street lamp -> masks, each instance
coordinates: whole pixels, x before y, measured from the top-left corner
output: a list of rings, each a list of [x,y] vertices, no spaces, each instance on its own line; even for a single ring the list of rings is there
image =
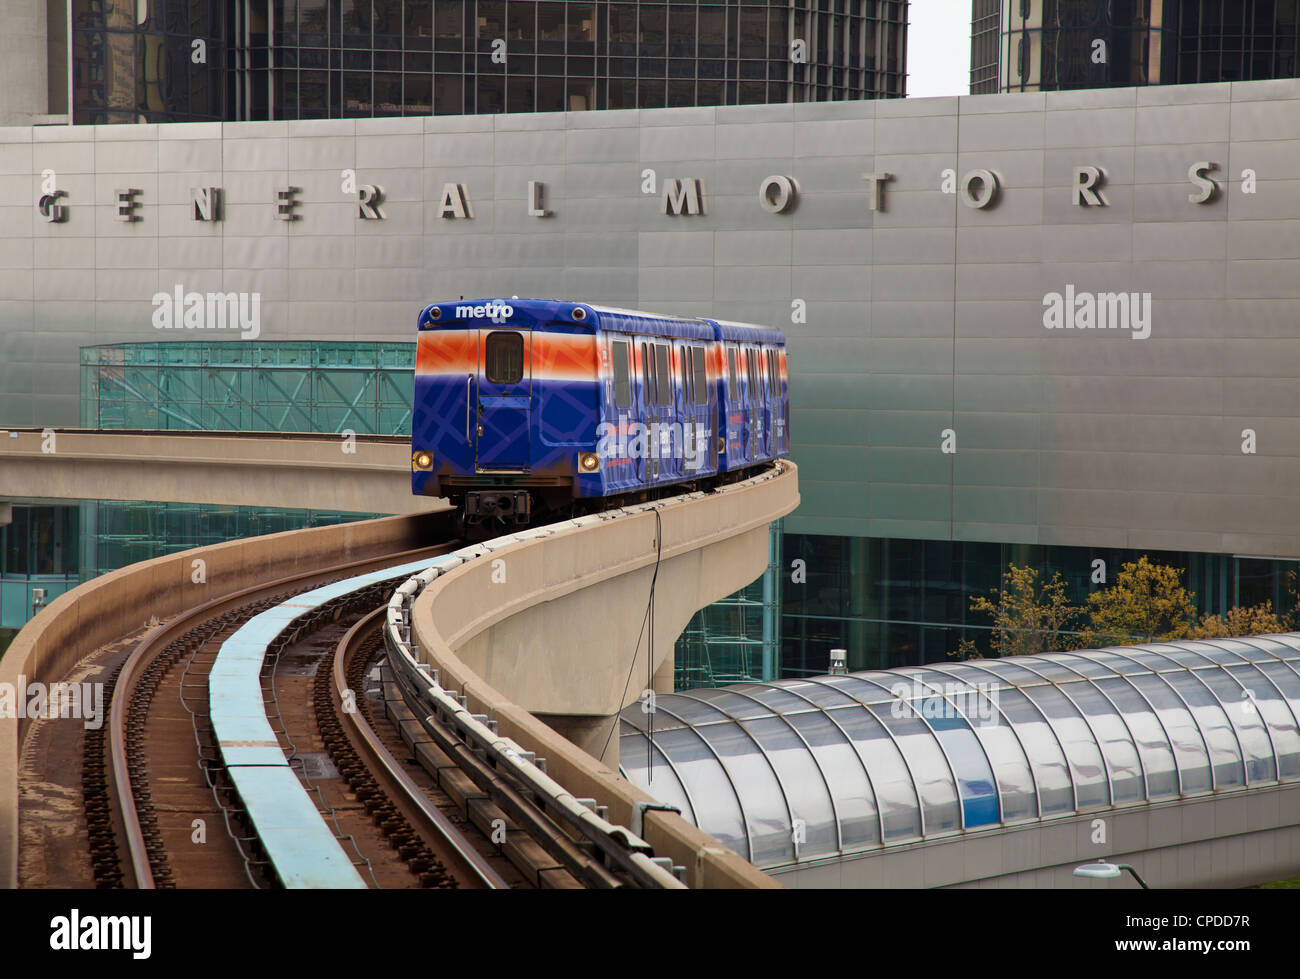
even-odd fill
[[[1098,860],[1100,861],[1076,867],[1072,874],[1077,877],[1099,879],[1113,879],[1122,876],[1121,872],[1127,870],[1143,889],[1150,889],[1148,884],[1143,880],[1132,866],[1127,864],[1116,864]]]

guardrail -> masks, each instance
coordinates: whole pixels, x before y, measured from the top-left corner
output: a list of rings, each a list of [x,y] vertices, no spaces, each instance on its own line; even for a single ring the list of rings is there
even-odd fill
[[[485,714],[471,714],[464,701],[439,684],[439,671],[417,661],[410,638],[407,602],[439,574],[491,551],[480,546],[461,550],[403,583],[390,600],[384,635],[390,664],[408,685],[422,692],[425,707],[473,748],[481,752],[498,770],[508,772],[544,803],[544,808],[597,848],[609,863],[626,872],[643,887],[681,888],[683,867],[675,866],[669,858],[654,858],[652,847],[629,830],[611,823],[598,812],[593,799],[580,801],[544,772],[545,761],[497,732],[496,723]],[[428,717],[420,719],[431,735],[435,733]]]
[[[429,718],[454,727],[466,743],[526,785],[552,815],[646,886],[771,887],[777,883],[674,812],[654,808],[658,804],[475,676],[436,629],[426,630],[427,642],[421,646],[415,601],[443,586],[481,559],[523,547],[595,533],[618,524],[649,520],[663,538],[640,536],[662,545],[629,560],[642,566],[676,553],[721,542],[765,526],[794,506],[796,470],[792,463],[779,462],[763,475],[707,493],[693,493],[659,502],[636,505],[516,533],[454,552],[398,587],[389,603],[384,635],[394,669],[420,690]],[[544,590],[525,587],[523,598],[503,594],[494,618],[460,623],[455,635],[461,647],[505,615],[547,600]],[[547,772],[541,753],[562,763],[561,783]],[[598,553],[595,540],[577,546],[586,554]],[[693,507],[709,511],[686,517]],[[719,510],[731,511],[732,519],[722,519]],[[511,737],[501,731],[508,723]]]

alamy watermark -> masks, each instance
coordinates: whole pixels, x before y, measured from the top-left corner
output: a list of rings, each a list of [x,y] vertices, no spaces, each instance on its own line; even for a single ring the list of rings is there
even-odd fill
[[[172,293],[158,292],[152,298],[154,309],[152,323],[156,329],[198,329],[239,330],[242,340],[256,340],[260,335],[260,293],[232,292],[186,292],[182,284],[177,284]]]
[[[1067,284],[1064,294],[1056,292],[1047,293],[1043,299],[1043,326],[1048,329],[1129,329],[1133,339],[1140,340],[1150,337],[1152,322],[1152,293],[1076,292],[1074,284]]]
[[[149,959],[151,952],[152,917],[147,915],[104,915],[82,914],[78,908],[72,908],[68,914],[55,916],[50,921],[49,947],[53,950],[95,951],[129,951],[135,960]]]
[[[648,425],[638,421],[627,423],[600,423],[597,427],[597,456],[606,461],[634,458],[647,459],[682,459],[687,470],[696,470],[704,465],[707,454],[709,432],[704,423],[652,422]]]
[[[914,678],[911,682],[899,681],[891,685],[890,692],[895,699],[890,706],[892,716],[896,718],[954,719],[960,717],[983,724],[996,724],[999,720],[999,684],[991,682],[971,684],[952,682],[941,684],[926,684]]]
[[[47,684],[39,681],[29,683],[25,675],[19,674],[16,683],[0,682],[0,720],[19,718],[46,719],[69,718],[82,720],[84,729],[97,730],[103,725],[104,683],[55,682]]]

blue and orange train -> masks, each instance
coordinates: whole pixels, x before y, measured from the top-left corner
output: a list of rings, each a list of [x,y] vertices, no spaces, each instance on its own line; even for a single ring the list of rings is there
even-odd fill
[[[785,338],[780,331],[720,320],[671,317],[582,303],[515,298],[434,303],[419,313],[412,432],[412,486],[414,494],[446,497],[462,511],[467,527],[482,532],[578,513],[610,501],[625,503],[648,499],[667,488],[733,478],[789,452],[788,392]]]

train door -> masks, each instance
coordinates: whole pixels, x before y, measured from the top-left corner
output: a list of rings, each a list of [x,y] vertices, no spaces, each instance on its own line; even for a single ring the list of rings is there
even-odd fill
[[[671,368],[671,345],[664,341],[656,341],[650,345],[653,361],[653,371],[654,391],[648,424],[650,429],[646,436],[650,446],[651,478],[655,483],[672,478],[672,432],[671,425],[674,409],[673,382]]]
[[[672,475],[682,480],[693,475],[688,464],[695,447],[687,442],[694,437],[694,418],[690,395],[690,385],[693,379],[690,375],[690,347],[688,342],[680,341],[672,344],[672,354],[675,364],[672,375],[672,427],[669,436],[672,440]]]
[[[684,385],[683,401],[687,420],[684,424],[684,474],[688,477],[695,473],[712,471],[716,466],[716,439],[710,425],[711,386],[708,381],[705,361],[706,347],[701,344],[691,344],[683,347],[684,361],[683,365]]]
[[[780,363],[780,349],[770,347],[767,352],[769,383],[771,454],[775,457],[785,454],[787,450],[784,443],[786,435],[784,393],[782,389]]]
[[[473,380],[476,419],[467,419],[467,430],[474,432],[476,471],[526,470],[530,463],[531,435],[531,333],[526,330],[480,330],[478,375]]]
[[[746,393],[746,424],[747,432],[745,460],[750,461],[757,459],[761,453],[762,427],[762,391],[756,367],[757,359],[755,348],[747,346],[743,349],[744,357]]]
[[[786,351],[781,349],[778,367],[778,386],[781,393],[781,407],[780,448],[782,453],[788,453],[790,448],[790,403],[789,376]]]
[[[637,461],[637,477],[643,483],[654,483],[658,472],[657,447],[656,440],[652,438],[652,425],[655,415],[655,403],[657,388],[655,372],[656,359],[653,342],[643,338],[639,343],[639,395],[635,420],[639,426],[632,441]]]
[[[636,458],[629,459],[628,444],[633,435],[630,429],[633,420],[639,412],[635,406],[637,385],[632,343],[628,338],[612,337],[610,341],[612,392],[608,421],[614,426],[615,446],[604,461],[614,481],[622,485],[634,478],[641,478]]]
[[[726,349],[727,391],[727,409],[724,421],[729,468],[740,468],[743,464],[746,448],[746,416],[743,386],[743,371],[740,365],[739,348],[734,344],[727,344]]]

